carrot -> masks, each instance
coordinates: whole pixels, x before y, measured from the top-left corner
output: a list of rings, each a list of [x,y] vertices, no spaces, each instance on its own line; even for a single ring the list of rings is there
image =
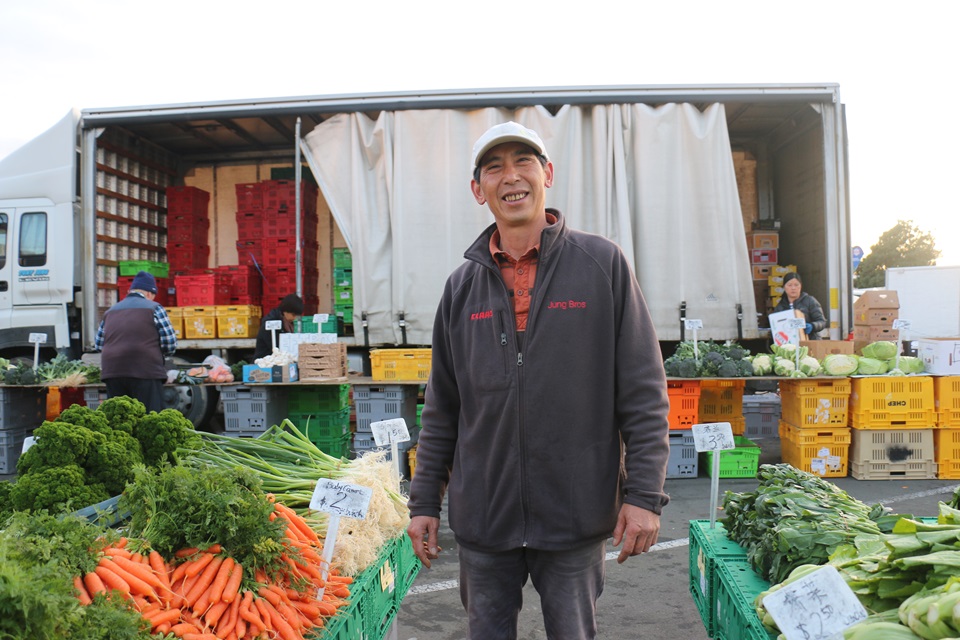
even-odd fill
[[[115,573],[129,585],[129,591],[133,594],[138,594],[158,600],[159,599],[153,587],[138,576],[132,573],[124,567],[119,565],[114,560],[104,558],[100,560],[100,565]]]
[[[203,552],[213,554],[218,554],[222,552],[222,548],[220,544],[213,544]]]
[[[223,592],[229,580],[230,576],[234,569],[235,563],[234,559],[228,556],[222,562],[216,576],[211,584],[210,602],[214,604],[221,602]]]
[[[179,620],[181,615],[181,609],[168,609],[166,610],[159,610],[140,614],[150,622],[152,627],[155,628],[164,623],[172,623]]]
[[[165,635],[170,631],[171,625],[168,621],[153,628],[153,633],[160,635]]]
[[[202,572],[216,556],[215,555],[207,553],[202,554],[185,569],[185,577],[191,577]]]
[[[122,557],[129,558],[132,556],[131,552],[123,548],[113,547],[107,547],[103,549],[104,554],[108,555],[112,557]]]
[[[319,542],[319,538],[317,534],[296,511],[280,503],[276,503],[275,508],[287,517],[288,520],[304,538],[312,542]]]
[[[238,616],[236,621],[234,630],[237,638],[241,638],[245,637],[247,633],[247,621],[242,618],[238,612]]]
[[[170,568],[166,563],[162,556],[155,550],[151,550],[147,557],[149,565],[161,580],[166,587],[170,587]]]
[[[309,602],[298,600],[293,600],[291,605],[306,616],[312,621],[321,615],[321,610],[316,602]]]
[[[331,571],[327,578],[327,582],[336,582],[344,584],[349,584],[353,583],[354,579],[349,576],[343,576],[336,574]]]
[[[219,640],[215,634],[209,633],[187,633],[182,636],[183,640]]]
[[[193,606],[203,593],[208,590],[216,575],[223,561],[222,558],[216,556],[208,564],[185,597],[186,602],[190,605]]]
[[[230,605],[221,601],[210,606],[205,615],[204,616],[204,620],[210,628],[216,627],[217,623],[225,612],[226,612]]]
[[[221,637],[225,636],[236,627],[236,622],[239,617],[239,607],[241,603],[241,598],[236,598],[229,604],[229,608],[225,616],[222,616],[216,630],[217,635]]]
[[[92,597],[99,593],[104,592],[107,590],[101,578],[94,572],[89,572],[83,578],[84,584],[89,594]]]
[[[132,553],[130,557],[131,560],[138,563],[142,563],[143,559],[143,556],[139,553]]]
[[[170,632],[182,638],[186,633],[199,633],[201,632],[200,628],[190,623],[184,622],[173,625],[170,629]]]
[[[329,602],[320,600],[315,602],[311,604],[316,607],[320,614],[327,617],[336,615],[337,611],[337,606]]]
[[[83,580],[80,576],[74,576],[73,583],[80,601],[84,605],[88,605],[92,603],[92,599],[85,586]]]
[[[158,575],[149,567],[139,562],[123,557],[117,557],[111,559],[114,563],[132,575],[138,578],[155,589],[162,589],[164,585]]]
[[[252,609],[255,609],[264,629],[266,629],[268,625],[272,624],[270,613],[265,607],[267,603],[265,599],[261,598],[254,598]]]
[[[127,545],[128,539],[125,537],[121,537],[113,546],[116,548],[123,548]]]
[[[190,556],[195,555],[201,551],[196,547],[187,548],[181,549],[175,552],[174,556],[181,559]]]
[[[104,566],[98,566],[95,571],[107,589],[119,591],[122,595],[128,599],[132,597],[130,590],[130,585],[122,578],[110,569]]]
[[[272,626],[278,633],[282,640],[301,640],[301,636],[296,632],[287,619],[269,600],[263,600],[264,606],[267,612]]]
[[[242,583],[243,575],[243,567],[239,564],[235,562],[233,570],[225,586],[221,596],[222,601],[230,603],[238,599],[239,589]]]

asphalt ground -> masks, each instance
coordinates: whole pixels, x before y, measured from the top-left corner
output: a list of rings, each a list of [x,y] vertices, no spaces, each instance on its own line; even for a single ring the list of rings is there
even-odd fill
[[[607,561],[605,590],[598,603],[598,637],[616,639],[683,640],[708,640],[708,636],[690,594],[688,530],[690,520],[709,519],[711,481],[701,466],[698,478],[668,479],[666,489],[672,500],[662,514],[659,542],[648,554],[628,559],[622,566],[616,562],[616,550],[610,545]],[[466,637],[465,615],[459,599],[457,545],[444,518],[441,523],[440,542],[443,552],[430,569],[422,569],[404,600],[390,634],[395,640],[458,640]],[[869,504],[880,502],[890,507],[894,512],[919,516],[936,516],[938,501],[948,501],[960,480],[884,480],[862,481],[847,477],[829,479],[852,496]],[[529,583],[525,588],[518,635],[519,640],[542,640],[546,638],[536,591]],[[752,491],[757,485],[756,479],[720,479],[718,506],[725,491]],[[780,462],[780,439],[756,440],[761,447],[760,464]]]

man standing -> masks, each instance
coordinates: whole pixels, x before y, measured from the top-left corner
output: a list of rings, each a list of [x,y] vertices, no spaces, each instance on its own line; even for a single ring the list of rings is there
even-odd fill
[[[472,192],[477,202],[489,208],[495,220],[465,253],[466,262],[448,278],[434,324],[432,368],[426,391],[415,473],[411,486],[409,532],[415,552],[427,567],[438,556],[437,535],[443,495],[449,490],[449,522],[458,542],[461,598],[468,615],[469,637],[483,640],[516,639],[523,587],[529,576],[540,596],[546,632],[550,640],[595,638],[596,602],[603,588],[606,538],[621,546],[618,562],[647,551],[657,541],[660,511],[670,498],[662,492],[669,453],[666,382],[657,338],[635,276],[620,249],[607,239],[568,228],[560,211],[545,207],[546,191],[554,182],[553,166],[538,133],[510,121],[490,128],[474,145]]]
[[[177,343],[175,334],[165,309],[154,300],[157,292],[156,280],[152,274],[141,270],[134,278],[127,296],[106,312],[99,326],[95,340],[95,348],[101,352],[101,377],[106,385],[108,398],[125,395],[138,399],[145,405],[147,411],[161,411],[164,407],[162,387],[167,375],[163,358],[175,354]]]

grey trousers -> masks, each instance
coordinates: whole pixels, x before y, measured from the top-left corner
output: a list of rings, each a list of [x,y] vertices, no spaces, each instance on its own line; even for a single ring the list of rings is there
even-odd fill
[[[468,638],[475,640],[515,640],[518,635],[518,618],[522,605],[522,590],[529,576],[540,597],[546,634],[549,640],[588,640],[596,637],[596,603],[602,592],[604,579],[605,540],[570,550],[546,551],[523,548],[502,552],[483,552],[459,547],[461,601],[468,614]]]

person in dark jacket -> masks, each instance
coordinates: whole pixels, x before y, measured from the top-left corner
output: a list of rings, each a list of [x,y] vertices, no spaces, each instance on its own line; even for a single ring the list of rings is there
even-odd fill
[[[125,395],[140,400],[148,412],[164,410],[163,387],[167,374],[163,359],[174,354],[177,346],[175,333],[164,307],[154,300],[158,290],[154,276],[145,271],[139,271],[133,280],[128,295],[105,313],[95,337],[95,348],[101,352],[101,378],[105,384],[108,398]]]
[[[820,304],[814,297],[802,291],[802,282],[798,274],[794,272],[789,272],[784,277],[783,287],[784,293],[774,310],[776,312],[794,309],[802,312],[806,321],[804,331],[807,340],[820,340],[820,332],[825,328],[827,323]]]
[[[273,336],[271,331],[266,328],[266,321],[282,320],[282,328],[276,333],[292,333],[294,329],[293,323],[302,316],[304,308],[304,301],[297,294],[288,294],[281,301],[278,307],[274,308],[265,316],[261,320],[260,328],[256,337],[255,359],[270,355],[273,351]]]
[[[661,509],[669,500],[663,490],[669,453],[667,388],[657,337],[637,281],[620,247],[605,238],[568,228],[561,212],[545,207],[546,191],[554,182],[553,166],[538,133],[510,121],[489,129],[474,145],[472,193],[478,203],[488,206],[495,220],[465,252],[466,261],[447,280],[433,327],[431,373],[427,384],[414,478],[411,482],[409,535],[416,554],[428,568],[440,551],[437,541],[442,501],[448,495],[449,523],[458,543],[461,599],[468,615],[468,637],[492,640],[516,638],[523,586],[530,578],[539,594],[547,638],[557,640],[596,637],[596,602],[602,591],[607,538],[622,546],[618,561],[646,552],[658,539]]]

